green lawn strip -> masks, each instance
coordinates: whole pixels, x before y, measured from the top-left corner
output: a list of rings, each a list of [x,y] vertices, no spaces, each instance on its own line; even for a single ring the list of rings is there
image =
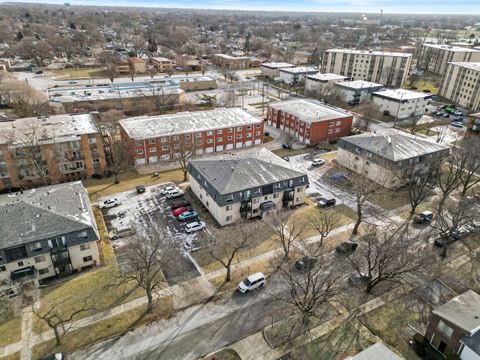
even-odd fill
[[[21,359],[21,355],[20,352],[15,352],[15,353],[0,357],[0,360],[19,360]]]
[[[4,347],[10,344],[15,343],[21,340],[21,316],[17,316],[7,320],[3,320],[0,324],[0,347]]]
[[[162,298],[162,301],[157,303],[155,308],[154,313],[146,315],[144,313],[146,306],[141,306],[124,312],[120,314],[107,319],[79,329],[67,333],[62,339],[62,345],[56,347],[54,339],[35,345],[32,350],[32,359],[38,359],[46,355],[56,352],[71,352],[88,345],[93,344],[112,337],[121,335],[133,328],[155,321],[156,319],[170,316],[173,311],[173,297]]]

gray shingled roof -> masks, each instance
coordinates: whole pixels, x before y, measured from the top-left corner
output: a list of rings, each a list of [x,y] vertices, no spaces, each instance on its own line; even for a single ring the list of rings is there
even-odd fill
[[[81,182],[73,182],[34,189],[16,193],[0,196],[0,248],[5,248],[53,237],[68,233],[85,229],[92,227],[96,228],[95,221],[92,216],[88,196]]]
[[[402,360],[405,359],[391,350],[386,346],[379,342],[362,351],[356,355],[350,358],[347,358],[347,360]]]
[[[464,293],[452,299],[443,305],[434,310],[433,313],[466,331],[470,333],[476,331],[480,331],[480,295],[472,290],[469,290]]]
[[[478,330],[473,336],[469,337],[465,336],[460,340],[473,351],[477,354],[480,355],[480,330]]]
[[[344,148],[343,143],[348,143],[352,145],[376,154],[394,162],[408,159],[448,149],[449,147],[439,144],[395,130],[389,130],[387,131],[372,133],[367,133],[341,138],[338,144],[339,147]]]
[[[220,158],[205,160],[192,160],[190,163],[220,194],[227,194],[239,191],[295,178],[307,175],[291,168],[289,164],[266,149],[258,151]]]

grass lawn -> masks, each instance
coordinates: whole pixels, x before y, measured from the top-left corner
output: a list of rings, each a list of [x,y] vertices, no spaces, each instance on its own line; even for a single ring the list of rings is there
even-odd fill
[[[409,348],[409,342],[415,333],[410,326],[420,330],[425,328],[430,318],[431,312],[431,306],[413,292],[390,302],[383,306],[364,315],[359,318],[362,323],[372,332],[378,336],[380,336],[385,343],[396,348],[406,359],[419,359]]]
[[[80,308],[83,304],[86,298],[88,298],[88,304],[96,308],[85,312],[80,313],[74,320],[85,317],[119,304],[127,302],[145,295],[143,290],[135,287],[134,282],[118,287],[107,287],[113,280],[115,266],[110,266],[92,270],[85,273],[76,275],[62,283],[45,288],[42,292],[40,312],[45,312],[49,310],[52,305],[63,303],[56,307],[56,311],[63,313],[66,317],[74,311]],[[34,316],[33,327],[35,333],[40,333],[49,329],[45,322],[39,319]]]
[[[386,210],[393,210],[404,206],[409,204],[409,196],[407,188],[401,188],[399,189],[391,190],[385,189],[385,190],[375,194],[369,199],[370,202]]]
[[[119,176],[120,181],[119,184],[114,184],[114,177],[112,176],[107,178],[97,179],[92,179],[92,178],[82,181],[88,192],[91,200],[94,201],[99,198],[116,193],[135,189],[136,186],[141,184],[147,186],[169,182],[173,182],[177,184],[183,182],[183,173],[181,169],[177,169],[161,172],[159,177],[153,177],[153,174],[141,174],[135,171],[123,174]]]
[[[241,360],[241,358],[235,350],[229,348],[225,348],[216,352],[211,356],[208,357],[203,359],[207,360],[213,359],[218,360]]]
[[[73,80],[89,78],[106,78],[107,74],[105,70],[101,68],[67,68],[69,69],[53,70],[47,70],[46,73],[47,76],[51,76],[57,80]]]
[[[355,324],[358,320],[352,320],[344,323],[329,333],[304,345],[294,348],[289,355],[284,356],[285,360],[296,359],[315,359],[330,360],[343,359],[359,352],[372,344],[369,340],[362,335],[356,328]]]
[[[93,211],[95,218],[99,231],[101,240],[98,244],[99,246],[99,250],[101,255],[101,259],[105,265],[111,265],[116,263],[116,258],[108,236],[103,217],[101,210],[98,208],[93,208]]]
[[[295,156],[297,155],[309,153],[309,149],[305,147],[306,148],[292,149],[285,149],[283,148],[272,150],[272,152],[281,157],[286,156]]]
[[[170,316],[173,311],[173,297],[169,297],[157,305],[153,314],[144,315],[145,306],[135,308],[110,318],[71,332],[64,336],[62,340],[63,344],[57,347],[53,339],[34,346],[32,350],[32,358],[37,359],[48,354],[55,352],[70,352],[90,344],[96,343],[114,336],[122,335],[132,328],[155,321],[156,319]]]
[[[19,360],[21,359],[20,354],[20,352],[17,352],[6,356],[0,357],[0,360]]]
[[[17,342],[21,340],[21,316],[17,316],[6,320],[2,320],[0,324],[0,347],[4,347],[9,344]]]
[[[417,88],[415,91],[423,92],[424,90],[428,90],[429,92],[433,94],[437,94],[439,89],[439,85],[431,80],[425,80],[421,79],[416,81],[412,84],[412,87],[416,87]],[[407,79],[407,80],[403,86],[403,88],[407,89],[411,89],[410,82],[411,81]]]
[[[458,293],[462,293],[467,290],[471,289],[480,294],[480,263],[476,260],[471,260],[465,264],[455,269],[455,271],[450,271],[440,276],[440,280],[441,280],[451,288]]]

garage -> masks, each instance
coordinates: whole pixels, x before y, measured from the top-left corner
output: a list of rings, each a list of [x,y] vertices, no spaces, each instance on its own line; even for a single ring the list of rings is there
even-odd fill
[[[145,158],[139,158],[141,159],[136,159],[135,163],[137,164],[135,165],[144,165],[145,163]]]
[[[232,150],[234,147],[234,145],[232,144],[227,144],[226,146],[226,150]]]
[[[219,152],[220,152],[224,150],[224,146],[223,145],[220,145],[216,146],[216,151]]]
[[[202,155],[203,153],[203,149],[196,149],[195,153],[197,154],[195,155]]]
[[[256,139],[255,141],[255,145],[261,144],[261,139]]]
[[[252,141],[250,140],[245,142],[245,146],[248,147],[252,146]]]
[[[158,162],[158,156],[151,156],[153,157],[149,157],[148,160],[149,163],[154,163]]]
[[[209,147],[205,149],[206,153],[213,153],[214,152],[214,148],[213,147]]]
[[[238,148],[236,149],[241,148],[242,148],[243,144],[243,142],[238,142],[235,144],[235,148]]]

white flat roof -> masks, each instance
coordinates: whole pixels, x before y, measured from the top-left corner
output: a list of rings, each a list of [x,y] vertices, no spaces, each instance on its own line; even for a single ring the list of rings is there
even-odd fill
[[[53,92],[50,96],[51,101],[55,102],[64,103],[84,101],[95,101],[116,99],[123,98],[135,98],[153,96],[180,94],[184,92],[182,89],[165,87],[155,87],[155,91],[151,87],[139,88],[133,88],[129,90],[116,89],[113,87],[104,89],[100,88],[88,88],[87,90],[77,91],[72,90],[69,95],[68,93],[56,97],[54,89]]]
[[[0,122],[0,143],[11,142],[15,145],[24,143],[30,140],[34,132],[40,143],[48,143],[74,140],[80,135],[97,133],[99,132],[90,114],[76,114],[72,115],[66,114],[57,115],[42,117],[36,117],[22,118],[12,121],[4,122]],[[46,137],[41,136],[46,134]]]
[[[151,59],[158,61],[165,61],[174,62],[174,60],[169,59],[165,57],[154,57]]]
[[[425,46],[438,49],[441,49],[454,52],[479,52],[479,50],[477,50],[470,48],[456,46],[441,44],[434,44],[424,43],[421,45]]]
[[[450,62],[450,64],[451,64],[472,70],[479,71],[480,71],[480,62]]]
[[[316,69],[312,67],[294,67],[290,68],[286,68],[280,69],[280,72],[293,73],[305,73],[318,72],[318,69]]]
[[[383,90],[376,92],[374,92],[373,95],[376,96],[398,100],[410,100],[428,97],[430,95],[426,93],[417,92],[405,89],[385,89],[387,90]]]
[[[308,75],[307,77],[308,79],[321,81],[326,82],[324,81],[341,80],[348,79],[348,77],[332,73],[316,73],[318,74]]]
[[[243,59],[241,60],[249,59],[249,57],[247,56],[235,56],[224,54],[217,53],[219,54],[214,54],[214,56],[221,57],[227,59],[233,60],[234,59]]]
[[[345,49],[329,49],[325,51],[328,52],[344,53],[357,54],[369,55],[384,56],[390,56],[407,57],[411,57],[412,55],[411,53],[395,52],[388,52],[371,50],[367,50]]]
[[[147,139],[176,134],[201,132],[211,130],[260,123],[262,121],[244,110],[240,108],[220,108],[214,110],[190,112],[185,112],[155,116],[142,116],[120,120],[119,123],[131,138],[136,140]]]
[[[312,123],[317,122],[330,120],[342,117],[350,116],[351,114],[341,109],[322,104],[314,100],[300,99],[291,100],[282,102],[271,103],[269,106],[274,109],[291,114],[308,123]]]
[[[350,89],[358,90],[367,89],[378,87],[383,87],[384,85],[366,81],[360,80],[356,80],[354,81],[345,81],[337,83],[336,85],[339,86]]]
[[[295,67],[295,65],[289,63],[283,62],[264,62],[266,63],[262,63],[261,66],[265,67],[278,69],[283,68],[288,68]]]

